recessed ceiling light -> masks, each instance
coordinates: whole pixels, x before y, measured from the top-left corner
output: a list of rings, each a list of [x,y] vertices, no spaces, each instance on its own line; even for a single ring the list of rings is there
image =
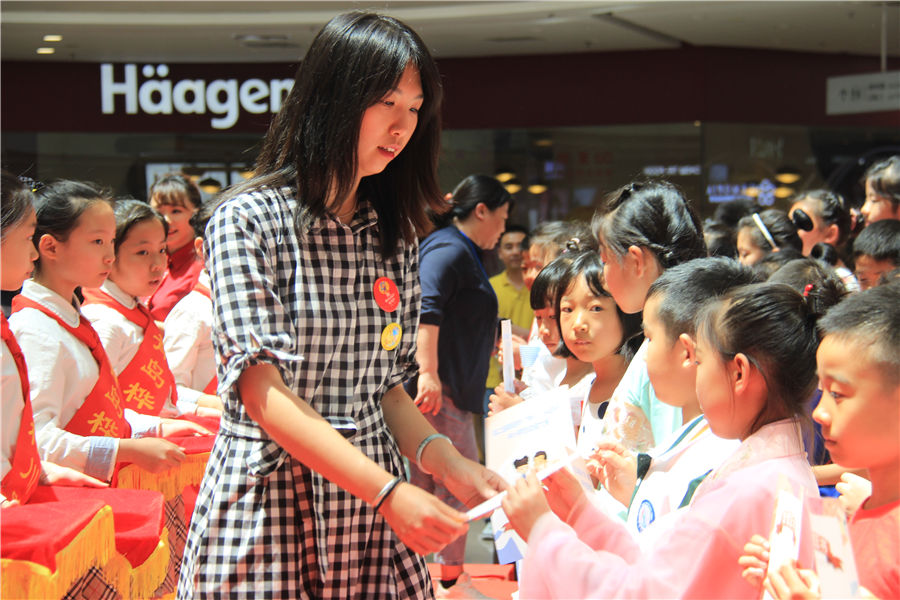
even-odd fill
[[[36,50],[37,54],[47,54],[47,55],[55,53],[55,49],[51,47],[41,47]]]
[[[62,35],[54,34],[48,34],[44,36],[43,37],[43,41],[48,42],[60,42],[64,39]]]

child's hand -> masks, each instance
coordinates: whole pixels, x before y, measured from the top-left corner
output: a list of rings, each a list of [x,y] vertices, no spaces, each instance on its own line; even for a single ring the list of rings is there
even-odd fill
[[[527,542],[530,533],[536,521],[544,514],[552,511],[544,495],[544,490],[534,471],[529,471],[525,477],[517,479],[514,485],[508,488],[506,497],[502,501],[502,507],[510,522],[521,538]]]
[[[760,535],[754,535],[748,543],[744,546],[743,555],[739,557],[738,563],[742,570],[741,576],[755,588],[759,589],[762,584],[768,564],[769,556],[769,541]]]
[[[614,498],[625,506],[629,504],[634,491],[637,479],[637,456],[619,443],[607,441],[602,441],[597,444],[596,449],[587,462],[587,467],[590,474],[597,479]]]
[[[526,340],[514,335],[512,337],[512,341],[514,364],[514,370],[518,371],[522,369],[521,358],[519,350],[519,346],[527,344]],[[500,363],[502,366],[504,363],[504,357],[502,348],[502,344],[498,339],[497,352],[497,356]]]
[[[524,401],[518,394],[507,392],[502,383],[495,388],[494,393],[490,396],[488,416],[492,416],[508,408]]]
[[[189,421],[177,419],[161,418],[160,429],[161,433],[161,437],[165,437],[191,435],[213,435],[210,431],[200,425]]]
[[[222,417],[223,411],[212,408],[200,406],[197,406],[194,414],[199,417]]]
[[[148,471],[155,473],[161,472],[181,464],[186,458],[184,449],[167,440],[159,438],[141,438],[139,439],[123,439],[119,441],[119,449],[117,460],[123,462],[131,462]]]
[[[771,596],[779,600],[790,600],[817,599],[821,598],[821,592],[819,580],[817,575],[813,570],[799,569],[796,563],[782,565],[779,569],[770,573],[765,582],[765,588]]]
[[[546,498],[552,511],[563,521],[572,524],[589,500],[581,483],[568,468],[562,468],[548,476],[544,481],[547,488]]]
[[[42,461],[42,483],[49,485],[102,488],[109,487],[109,484],[71,468],[46,461]]]
[[[198,397],[197,404],[198,408],[201,407],[209,409],[214,409],[220,413],[224,411],[224,406],[220,399],[216,395],[208,394],[203,394]]]
[[[839,501],[847,514],[852,516],[872,493],[872,485],[870,481],[852,473],[846,472],[841,475],[841,481],[835,485],[836,490],[840,493]]]

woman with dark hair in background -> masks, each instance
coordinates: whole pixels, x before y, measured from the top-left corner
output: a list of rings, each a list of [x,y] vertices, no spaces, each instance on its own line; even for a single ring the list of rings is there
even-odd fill
[[[457,185],[450,200],[450,211],[436,219],[439,228],[423,240],[420,253],[422,302],[417,344],[418,376],[406,384],[407,390],[435,430],[447,436],[464,456],[476,461],[478,456],[474,429],[473,416],[483,411],[483,388],[496,338],[498,315],[498,301],[482,263],[482,251],[495,248],[504,230],[512,199],[501,183],[487,175],[470,175]],[[460,590],[470,585],[468,577],[462,573],[466,538],[458,538],[437,554],[441,567],[441,585],[445,590],[456,585]],[[455,507],[460,506],[450,491],[426,469],[411,467],[411,481]]]
[[[355,11],[334,18],[317,34],[300,66],[291,92],[272,122],[256,165],[257,176],[225,196],[209,221],[205,246],[211,280],[220,397],[225,409],[193,516],[178,588],[179,598],[226,596],[233,598],[430,598],[433,589],[422,555],[437,551],[466,531],[465,515],[404,480],[403,454],[433,475],[466,504],[475,505],[504,486],[501,479],[465,457],[427,423],[400,384],[416,373],[415,348],[419,300],[417,237],[430,225],[425,208],[443,206],[435,175],[439,145],[441,90],[438,71],[422,40],[404,24],[389,17]]]

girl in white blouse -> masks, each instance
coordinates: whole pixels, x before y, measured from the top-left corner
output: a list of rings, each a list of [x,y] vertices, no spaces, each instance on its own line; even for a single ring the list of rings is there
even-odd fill
[[[117,462],[131,462],[152,472],[159,472],[183,462],[185,454],[176,444],[152,436],[174,434],[179,430],[195,430],[194,424],[175,423],[123,409],[120,389],[96,333],[80,312],[80,304],[75,294],[76,287],[98,287],[109,274],[114,256],[115,223],[112,202],[109,196],[91,184],[60,180],[39,190],[36,203],[37,226],[33,241],[39,255],[33,279],[26,281],[21,294],[14,299],[10,325],[27,360],[37,442],[42,458],[75,469],[104,481],[111,480]]]

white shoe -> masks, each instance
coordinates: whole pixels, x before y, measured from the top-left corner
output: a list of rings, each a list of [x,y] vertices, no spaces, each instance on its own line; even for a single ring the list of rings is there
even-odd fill
[[[448,599],[475,599],[490,600],[490,597],[483,594],[473,585],[471,577],[468,573],[463,572],[458,578],[455,584],[448,588],[444,588],[438,580],[435,585],[435,597],[439,599],[447,598]]]

